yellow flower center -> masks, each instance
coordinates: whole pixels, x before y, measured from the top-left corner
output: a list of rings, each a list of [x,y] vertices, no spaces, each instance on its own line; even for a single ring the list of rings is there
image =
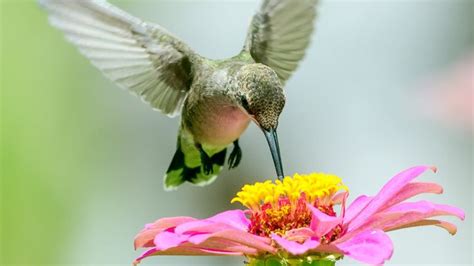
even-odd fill
[[[341,179],[334,175],[319,173],[311,173],[313,174],[304,175],[296,174],[292,177],[286,176],[283,181],[277,180],[275,182],[269,181],[261,182],[257,182],[253,185],[245,185],[240,192],[238,192],[236,197],[232,199],[231,203],[239,202],[246,207],[253,210],[259,209],[262,204],[269,203],[273,205],[277,204],[282,196],[293,202],[297,201],[303,193],[306,197],[306,202],[312,204],[317,201],[321,204],[329,203],[333,195],[340,190],[348,191],[348,188],[343,184]]]
[[[282,180],[259,182],[252,185],[245,185],[235,198],[230,202],[239,202],[252,211],[250,216],[251,224],[249,230],[251,233],[263,236],[268,236],[272,233],[276,233],[282,235],[287,231],[298,228],[310,226],[311,218],[311,213],[307,207],[307,204],[311,204],[323,212],[329,215],[335,215],[333,208],[333,196],[339,191],[343,190],[348,191],[348,188],[343,184],[341,179],[334,175],[319,173],[311,173],[313,174],[303,175],[296,174],[292,177],[287,176]]]

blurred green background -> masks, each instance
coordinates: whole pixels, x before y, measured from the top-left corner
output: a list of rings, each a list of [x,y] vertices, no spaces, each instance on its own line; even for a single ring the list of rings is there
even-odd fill
[[[185,186],[175,192],[163,192],[162,177],[174,151],[178,119],[172,120],[153,111],[138,99],[119,89],[100,74],[58,32],[47,24],[45,13],[32,1],[1,0],[1,7],[1,232],[0,265],[128,265],[140,252],[133,251],[133,236],[147,223],[164,216],[184,215],[205,217],[231,207],[229,201],[244,183],[273,176],[272,162],[263,137],[253,125],[242,139],[244,158],[238,170],[227,171],[211,186],[203,188]],[[441,169],[437,175],[428,174],[422,179],[438,182],[445,187],[445,195],[425,198],[462,207],[467,213],[467,220],[459,225],[459,233],[455,238],[433,227],[391,233],[395,244],[395,254],[390,264],[472,264],[472,134],[423,117],[416,105],[417,83],[437,76],[472,50],[474,42],[473,1],[375,1],[323,1],[316,33],[306,59],[287,85],[288,102],[280,123],[280,135],[286,173],[320,171],[339,174],[350,187],[352,195],[376,193],[389,177],[401,170],[417,164],[435,164]],[[211,58],[222,58],[234,55],[242,46],[248,22],[258,5],[258,1],[111,1],[137,16],[159,23],[186,41],[200,53]],[[239,258],[168,258],[153,258],[143,265],[242,264]],[[342,265],[354,263],[348,259]]]

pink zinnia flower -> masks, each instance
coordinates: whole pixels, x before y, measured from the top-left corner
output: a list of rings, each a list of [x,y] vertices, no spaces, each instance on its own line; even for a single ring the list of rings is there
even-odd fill
[[[393,243],[385,232],[409,227],[433,225],[446,229],[451,234],[456,234],[456,226],[447,222],[430,218],[435,216],[450,215],[464,219],[463,211],[455,207],[432,203],[427,201],[405,202],[409,198],[422,193],[442,193],[442,187],[433,183],[411,182],[417,177],[431,167],[419,166],[401,172],[394,177],[374,196],[361,196],[356,199],[346,208],[346,201],[348,190],[337,176],[322,174],[298,175],[273,182],[269,181],[244,186],[233,200],[242,203],[248,210],[230,210],[206,219],[197,219],[189,217],[164,218],[146,226],[135,238],[135,248],[150,248],[136,260],[135,264],[147,257],[157,255],[227,255],[246,256],[251,266],[268,259],[281,261],[283,265],[301,265],[298,263],[324,260],[333,264],[345,255],[367,264],[382,264],[393,255]],[[340,205],[339,216],[333,208]]]

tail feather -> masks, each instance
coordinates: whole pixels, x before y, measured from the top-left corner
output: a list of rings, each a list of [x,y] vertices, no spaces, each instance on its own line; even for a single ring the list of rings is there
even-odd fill
[[[204,186],[213,182],[217,177],[225,162],[226,154],[226,148],[216,152],[210,157],[210,159],[213,165],[213,171],[206,175],[202,167],[198,149],[193,144],[179,137],[178,140],[177,148],[170,165],[166,173],[164,180],[164,186],[166,190],[173,190],[185,182],[189,182],[198,186]]]

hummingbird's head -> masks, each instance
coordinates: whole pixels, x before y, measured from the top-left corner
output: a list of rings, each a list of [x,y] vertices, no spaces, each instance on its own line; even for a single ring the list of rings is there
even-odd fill
[[[282,111],[285,104],[285,96],[283,91],[283,87],[276,73],[269,67],[262,64],[250,64],[241,68],[238,74],[239,85],[237,98],[237,102],[241,107],[262,130],[266,138],[270,148],[278,177],[281,178],[284,176],[281,159],[276,129],[277,129],[279,116]]]
[[[264,130],[276,129],[278,125],[278,120],[279,116],[282,111],[285,104],[285,97],[282,85],[276,73],[269,67],[262,64],[250,64],[241,68],[238,74],[240,82],[240,88],[238,89],[237,102],[246,112],[258,126]]]

